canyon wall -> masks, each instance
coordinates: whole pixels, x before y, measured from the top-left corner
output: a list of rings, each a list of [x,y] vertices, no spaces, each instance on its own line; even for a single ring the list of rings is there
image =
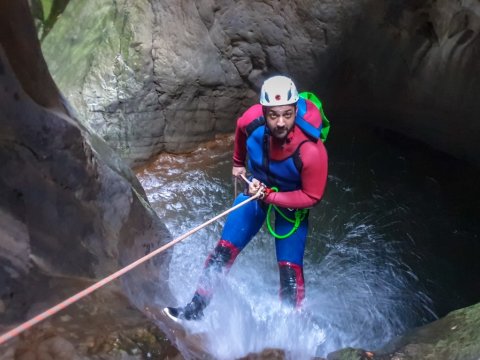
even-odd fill
[[[364,121],[401,132],[460,158],[480,163],[478,106],[480,64],[477,60],[480,49],[480,3],[472,1],[423,0],[419,1],[351,0],[321,1],[306,0],[293,2],[272,0],[252,1],[215,0],[187,1],[157,1],[139,0],[134,3],[102,0],[88,1],[72,0],[43,41],[42,47],[55,80],[82,118],[132,165],[141,163],[162,151],[190,151],[203,141],[212,139],[216,133],[233,131],[237,116],[249,105],[255,102],[261,82],[271,74],[282,73],[294,78],[301,90],[314,90],[325,102],[325,109],[335,123],[343,120]]]

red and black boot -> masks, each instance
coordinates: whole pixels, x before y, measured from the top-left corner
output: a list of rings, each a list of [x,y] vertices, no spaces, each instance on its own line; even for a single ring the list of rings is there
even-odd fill
[[[213,290],[218,281],[219,275],[228,273],[228,272],[240,251],[238,248],[228,241],[224,240],[220,240],[213,251],[206,260],[203,273],[200,278],[198,287],[190,303],[183,307],[174,308],[170,307],[164,308],[164,313],[170,318],[175,321],[184,320],[200,320],[203,316],[203,311],[209,303],[213,294]]]
[[[280,281],[280,298],[283,303],[298,309],[301,307],[305,294],[304,278],[303,271],[303,267],[299,265],[284,261],[278,263],[279,267]]]

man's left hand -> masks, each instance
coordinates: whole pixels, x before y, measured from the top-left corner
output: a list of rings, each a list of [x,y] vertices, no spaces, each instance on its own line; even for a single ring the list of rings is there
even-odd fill
[[[251,181],[249,184],[248,191],[248,195],[252,196],[257,194],[257,193],[263,185],[260,181],[254,178]]]
[[[260,191],[263,193],[260,195],[260,199],[263,199],[267,197],[273,190],[258,180],[256,179],[252,179],[252,180],[249,184],[248,191],[248,195],[251,196],[255,195]]]

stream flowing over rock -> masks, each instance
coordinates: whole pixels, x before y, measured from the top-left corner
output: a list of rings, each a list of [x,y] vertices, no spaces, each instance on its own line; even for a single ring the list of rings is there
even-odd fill
[[[138,0],[134,2],[71,0],[42,44],[52,74],[62,90],[88,124],[131,164],[138,164],[162,151],[190,151],[200,142],[213,139],[215,133],[232,131],[238,114],[256,100],[256,94],[262,81],[271,74],[282,73],[292,76],[301,90],[314,90],[325,101],[327,113],[337,119],[346,116],[358,120],[365,118],[380,126],[403,132],[451,154],[480,163],[480,126],[478,122],[480,83],[476,74],[480,73],[480,3],[473,1],[428,0],[412,1],[360,0],[318,1],[231,0],[171,1]]]

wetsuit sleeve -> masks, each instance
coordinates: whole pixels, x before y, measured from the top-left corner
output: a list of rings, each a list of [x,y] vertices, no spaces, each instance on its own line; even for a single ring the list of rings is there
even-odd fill
[[[262,115],[262,107],[259,103],[248,108],[241,117],[237,120],[237,124],[235,132],[234,148],[233,159],[233,166],[239,166],[246,167],[247,147],[246,143],[247,141],[247,126],[255,119]]]
[[[246,143],[247,137],[246,130],[246,126],[243,126],[242,118],[238,118],[237,125],[235,132],[234,148],[233,157],[233,166],[241,167],[245,167],[246,157]]]
[[[300,149],[300,155],[303,165],[301,172],[302,189],[288,192],[282,192],[272,193],[265,198],[264,201],[281,207],[290,208],[306,208],[311,207],[320,201],[324,192],[326,184],[328,169],[328,158],[326,150],[322,142],[320,140],[318,143],[308,142],[302,145]]]

